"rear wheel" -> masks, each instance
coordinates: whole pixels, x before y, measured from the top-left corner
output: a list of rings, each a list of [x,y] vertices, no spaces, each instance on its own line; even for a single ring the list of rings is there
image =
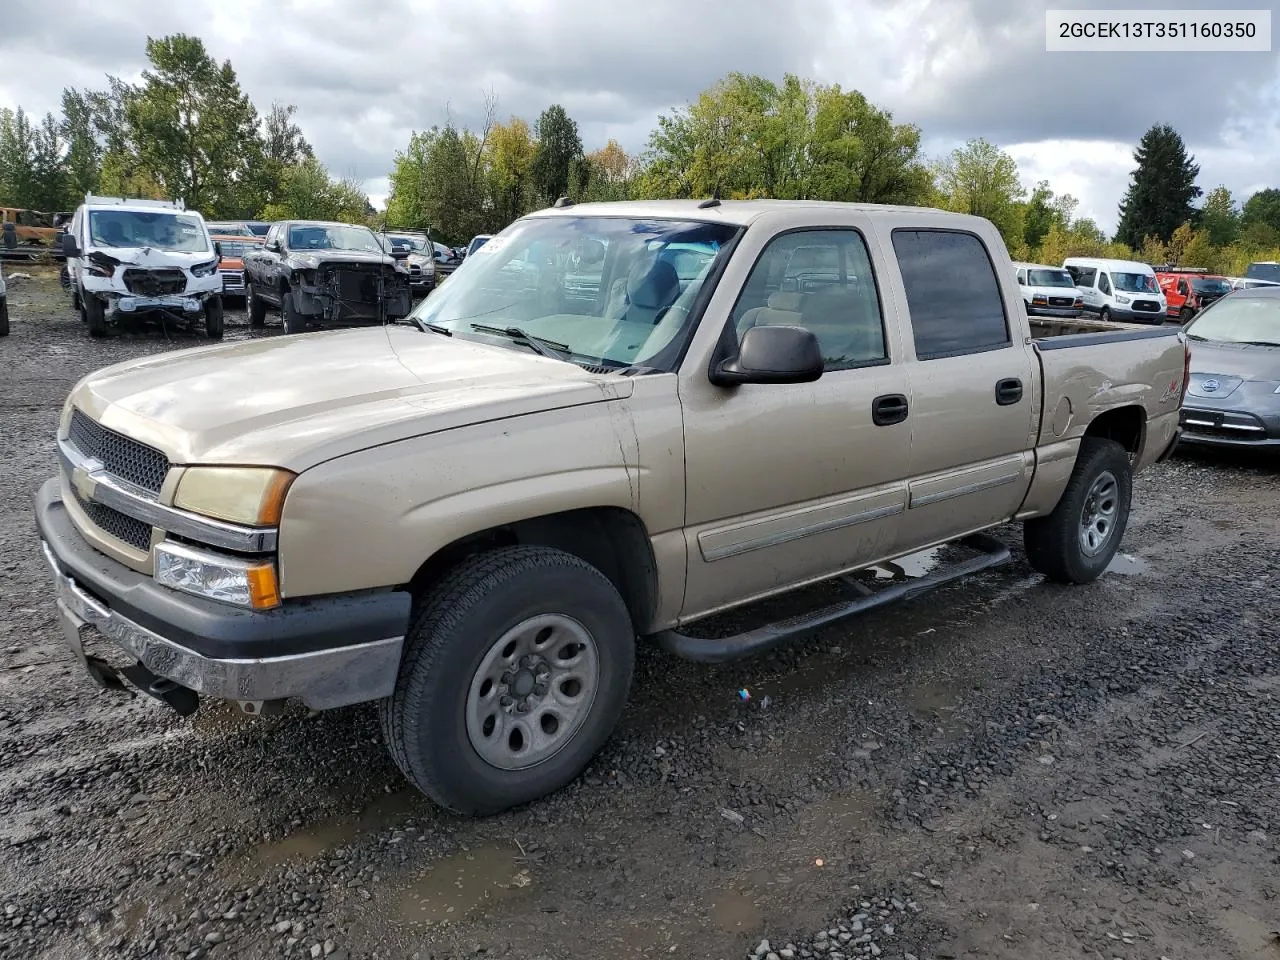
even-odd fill
[[[108,331],[105,317],[105,306],[102,300],[95,295],[81,290],[80,296],[82,307],[83,318],[87,324],[90,337],[104,337]]]
[[[248,312],[248,319],[250,327],[263,327],[265,323],[267,303],[258,297],[252,283],[246,283],[246,296]]]
[[[1183,307],[1179,313],[1179,322],[1183,325],[1189,323],[1194,316],[1194,311],[1188,307]]]
[[[205,301],[204,316],[206,334],[211,339],[222,339],[224,330],[224,317],[223,304],[220,296],[216,295],[210,297]]]
[[[382,730],[391,755],[408,780],[442,806],[469,815],[492,815],[552,793],[577,777],[605,743],[617,723],[629,690],[634,662],[634,630],[626,607],[611,581],[573,554],[543,547],[507,547],[466,560],[418,600],[394,693],[380,704]]]
[[[1050,515],[1025,521],[1024,540],[1028,561],[1035,570],[1058,582],[1080,584],[1093,581],[1106,569],[1117,551],[1126,528],[1131,503],[1132,469],[1127,451],[1116,441],[1097,437],[1085,437],[1081,443],[1074,470],[1058,504]]]

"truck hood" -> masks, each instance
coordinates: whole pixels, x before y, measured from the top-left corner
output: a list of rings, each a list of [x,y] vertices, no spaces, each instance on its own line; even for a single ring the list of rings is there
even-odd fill
[[[201,251],[184,251],[166,250],[154,247],[112,247],[94,246],[86,253],[86,259],[115,265],[153,267],[189,267],[201,263],[206,263],[214,257],[212,248]]]
[[[309,268],[312,263],[321,266],[333,264],[374,265],[392,266],[396,260],[388,255],[358,251],[326,249],[311,249],[290,250],[287,255],[287,260],[291,265]]]
[[[531,354],[524,350],[455,339],[400,324],[383,327],[328,331],[188,350],[117,364],[91,374],[74,387],[69,401],[105,426],[160,449],[176,464],[207,463],[269,465],[300,471],[320,462],[377,445],[463,426],[630,396],[632,381],[613,375],[593,374],[573,364]]]

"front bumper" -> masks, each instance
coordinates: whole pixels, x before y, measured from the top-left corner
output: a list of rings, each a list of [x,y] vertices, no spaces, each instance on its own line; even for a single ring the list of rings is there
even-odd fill
[[[1049,306],[1032,305],[1027,308],[1028,315],[1035,316],[1070,319],[1074,319],[1080,317],[1083,312],[1082,308],[1049,307]]]
[[[103,672],[120,674],[151,695],[169,701],[155,689],[147,689],[129,669],[117,670],[86,653],[85,644],[96,634],[157,677],[199,694],[235,701],[267,701],[296,697],[314,709],[326,709],[383,698],[393,692],[412,600],[407,593],[392,590],[286,601],[280,609],[263,612],[237,608],[171,590],[94,550],[77,532],[61,500],[59,479],[46,481],[36,496],[36,517],[44,553],[52,569],[58,609],[65,639],[96,681],[104,682]]]
[[[1181,442],[1188,445],[1243,448],[1280,448],[1280,432],[1273,417],[1271,422],[1246,410],[1226,408],[1190,407],[1184,405],[1180,416]]]

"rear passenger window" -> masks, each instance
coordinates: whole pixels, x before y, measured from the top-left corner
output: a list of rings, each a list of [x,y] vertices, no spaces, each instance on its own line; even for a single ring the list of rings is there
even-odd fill
[[[795,325],[811,330],[819,340],[826,372],[889,362],[879,299],[866,245],[857,230],[828,230],[793,231],[774,238],[759,256],[731,315],[740,341],[747,328],[759,325]]]
[[[951,231],[898,229],[893,231],[892,238],[906,293],[917,357],[925,360],[987,351],[1011,345],[1004,307],[994,267],[982,242],[972,234]]]

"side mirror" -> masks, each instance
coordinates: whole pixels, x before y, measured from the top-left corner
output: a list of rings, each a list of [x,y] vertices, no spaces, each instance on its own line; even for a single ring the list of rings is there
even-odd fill
[[[281,248],[278,240],[272,239],[273,240],[266,241],[263,248],[272,252],[279,252]]]
[[[223,255],[221,241],[214,241],[213,245],[215,254],[221,261]]]
[[[816,337],[811,331],[797,326],[769,325],[750,327],[743,336],[738,354],[722,361],[713,368],[709,378],[716,386],[734,386],[742,384],[783,384],[812,382],[820,378],[824,370],[824,363],[820,346]]]
[[[62,237],[62,248],[64,256],[68,258],[78,258],[82,255],[75,237],[75,236],[69,233],[64,233]]]
[[[406,260],[410,256],[410,252],[408,248],[396,246],[391,247],[391,255],[393,259],[400,260]]]

